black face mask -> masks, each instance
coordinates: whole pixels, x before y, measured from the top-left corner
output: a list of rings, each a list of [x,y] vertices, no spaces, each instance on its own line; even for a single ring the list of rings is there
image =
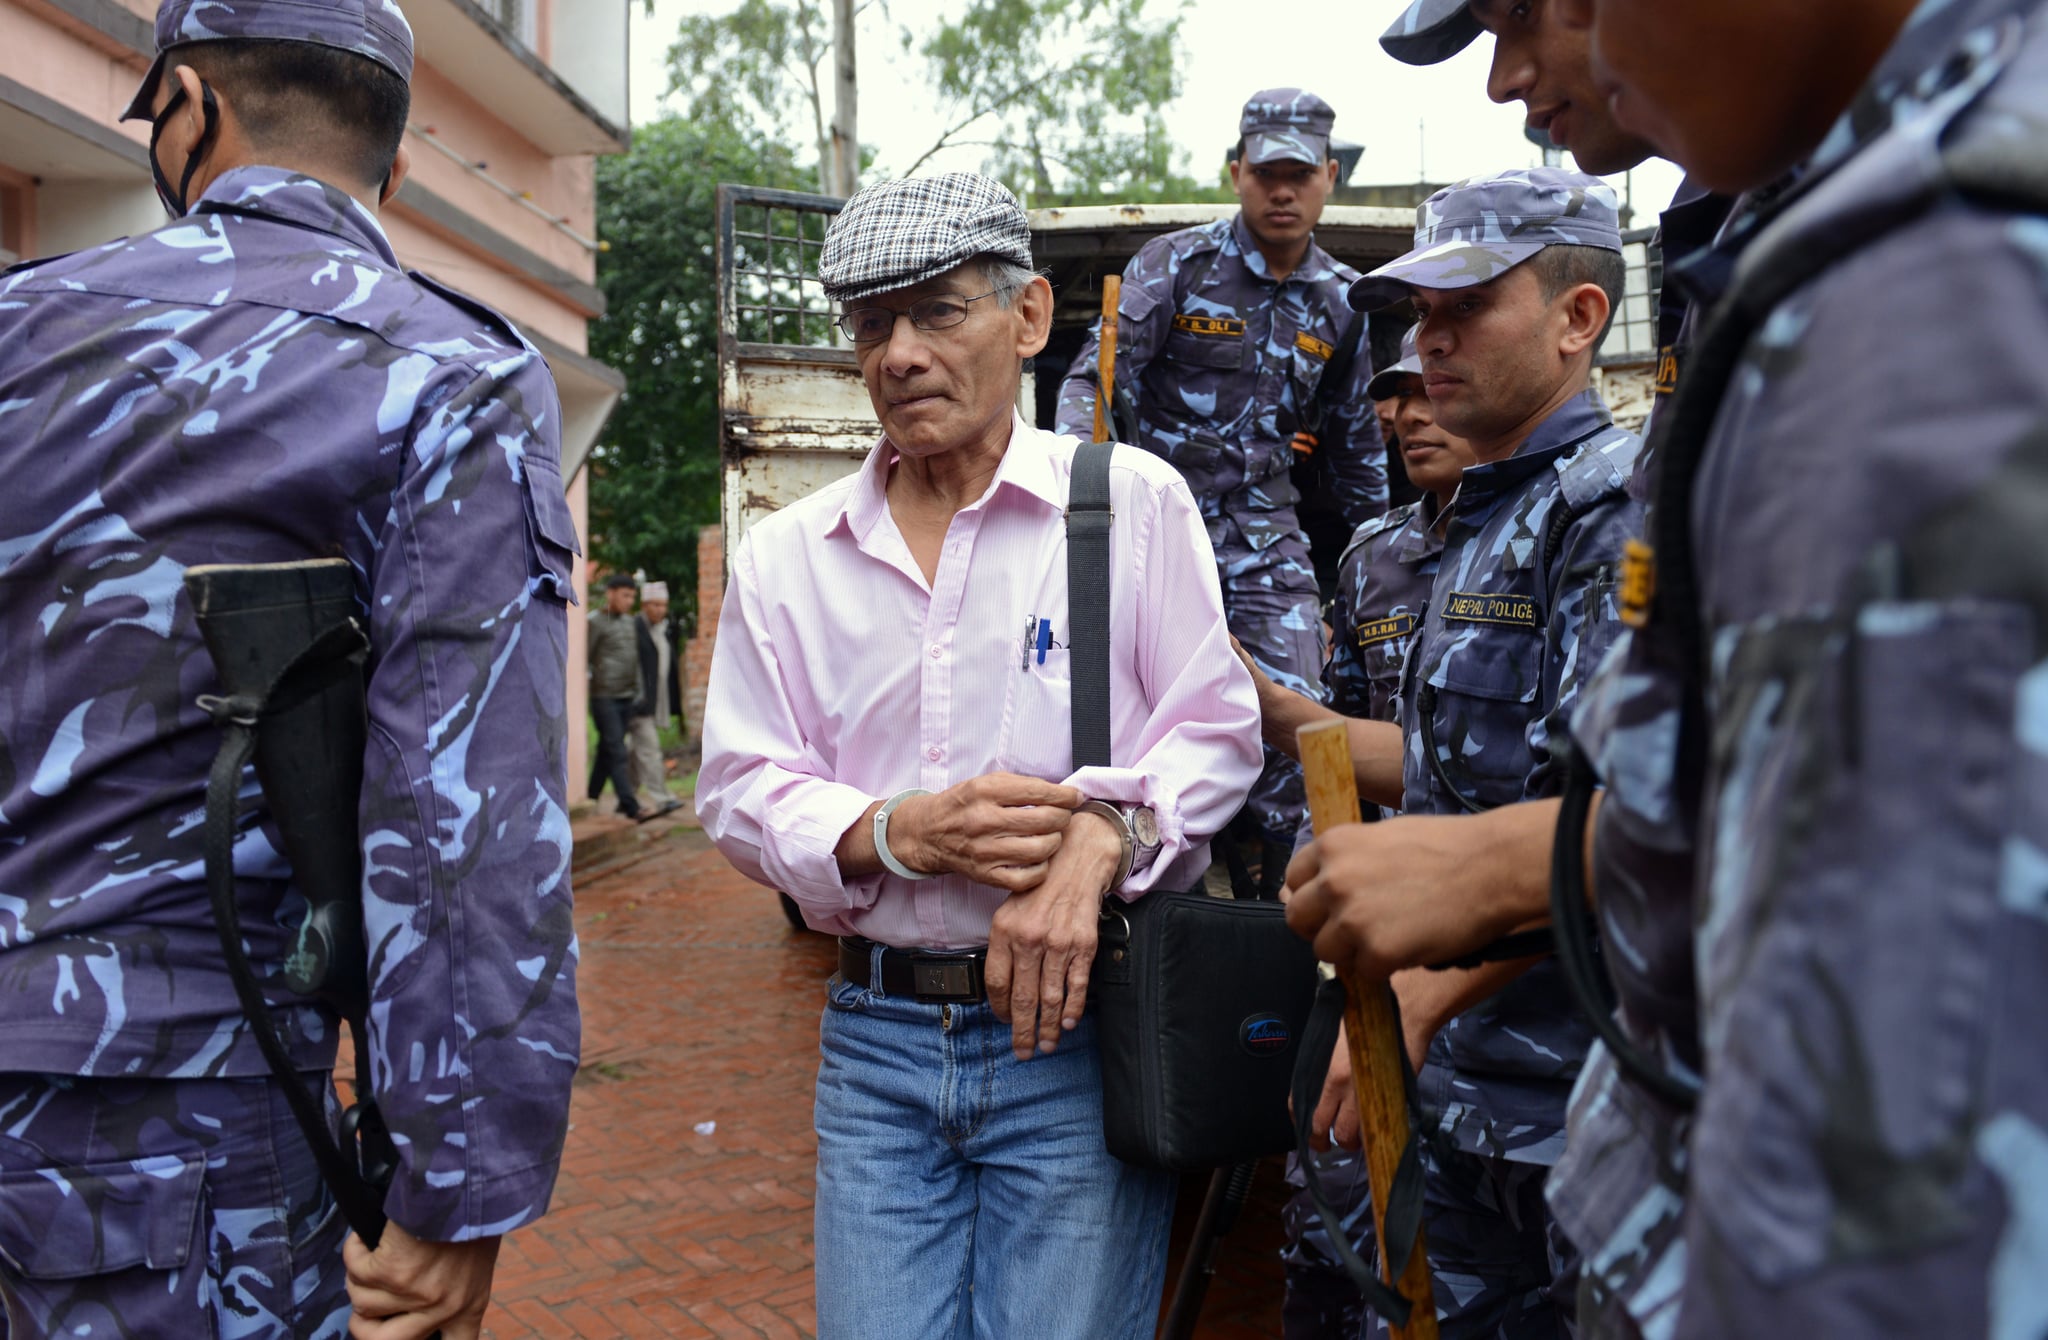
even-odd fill
[[[196,171],[212,146],[218,130],[219,118],[217,101],[211,88],[201,80],[204,124],[200,138],[187,160],[180,182],[174,191],[158,159],[158,143],[171,116],[187,97],[182,84],[154,119],[149,149],[152,174],[159,199],[173,220],[184,217],[188,211],[187,194]]]

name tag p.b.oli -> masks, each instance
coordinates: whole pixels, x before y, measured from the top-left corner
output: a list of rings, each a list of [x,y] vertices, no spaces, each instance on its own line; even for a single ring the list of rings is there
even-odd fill
[[[1529,596],[1510,594],[1453,592],[1444,604],[1442,617],[1447,621],[1494,624],[1538,630],[1540,626],[1535,599]]]

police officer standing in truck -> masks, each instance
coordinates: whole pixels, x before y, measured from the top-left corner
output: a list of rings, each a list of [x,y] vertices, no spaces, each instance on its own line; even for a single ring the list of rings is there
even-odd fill
[[[1229,169],[1242,206],[1234,217],[1160,236],[1143,247],[1124,272],[1118,312],[1117,393],[1135,409],[1136,443],[1175,464],[1196,495],[1217,557],[1229,627],[1264,671],[1285,688],[1321,698],[1322,631],[1317,584],[1290,470],[1305,452],[1318,456],[1345,523],[1353,527],[1385,510],[1387,493],[1385,452],[1367,388],[1372,376],[1364,316],[1349,309],[1344,295],[1358,274],[1317,247],[1312,234],[1339,173],[1328,149],[1334,111],[1314,93],[1286,87],[1255,93],[1242,110],[1239,151]],[[1262,845],[1263,886],[1277,892],[1305,805],[1299,765],[1269,747],[1264,770],[1246,806]],[[1097,339],[1092,333],[1062,385],[1057,424],[1065,433],[1090,438],[1097,399]]]

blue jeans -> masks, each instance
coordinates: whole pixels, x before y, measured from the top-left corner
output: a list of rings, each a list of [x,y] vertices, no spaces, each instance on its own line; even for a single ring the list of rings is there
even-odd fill
[[[815,1246],[819,1340],[1015,1340],[1149,1340],[1156,1327],[1175,1189],[1172,1176],[1123,1165],[1104,1149],[1100,1081],[1092,1015],[1063,1038],[1056,1053],[1019,1063],[1010,1049],[1010,1031],[986,1005],[926,1005],[851,985],[835,974],[828,986],[815,1112],[818,1146]]]

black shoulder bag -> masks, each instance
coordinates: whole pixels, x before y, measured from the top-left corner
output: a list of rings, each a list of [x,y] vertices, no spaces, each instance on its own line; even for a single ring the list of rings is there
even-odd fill
[[[1134,1165],[1174,1171],[1236,1163],[1291,1149],[1296,1141],[1288,1112],[1288,1087],[1317,984],[1314,953],[1286,927],[1282,905],[1157,890],[1127,904],[1112,894],[1106,905],[1091,983],[1104,1088],[1104,1136],[1110,1153]],[[1110,766],[1110,446],[1089,443],[1076,453],[1067,518],[1074,766]]]

